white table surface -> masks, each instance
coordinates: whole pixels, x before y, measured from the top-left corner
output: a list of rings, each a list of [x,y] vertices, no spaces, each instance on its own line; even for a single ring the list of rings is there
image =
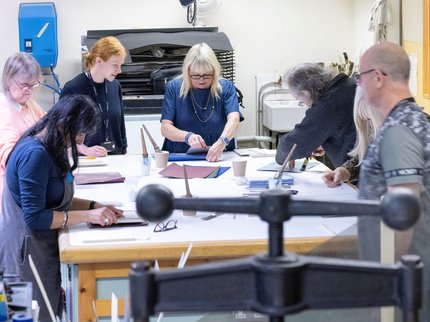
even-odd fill
[[[234,240],[261,240],[267,238],[267,224],[254,215],[236,215],[228,214],[206,221],[200,219],[210,213],[198,212],[196,216],[183,216],[181,211],[175,211],[171,218],[178,220],[177,229],[159,233],[153,233],[154,224],[142,227],[119,227],[104,229],[90,229],[83,224],[70,227],[68,231],[70,246],[87,247],[115,245],[122,244],[127,245],[180,242],[196,242]],[[74,173],[82,173],[116,171],[120,172],[126,179],[125,183],[85,185],[75,186],[75,196],[107,203],[112,203],[125,210],[134,210],[135,205],[132,200],[136,191],[141,187],[150,183],[160,183],[171,189],[175,197],[185,196],[185,185],[183,179],[169,179],[157,174],[161,170],[151,167],[150,176],[140,176],[141,155],[128,155],[126,156],[111,156],[95,160],[105,162],[107,166],[87,167],[80,167]],[[284,237],[289,238],[312,237],[329,237],[338,235],[348,230],[347,236],[355,232],[350,229],[356,222],[356,217],[325,218],[319,217],[295,217],[284,224]],[[351,186],[344,184],[337,188],[332,189],[326,188],[321,179],[322,174],[327,169],[322,165],[301,173],[289,173],[294,179],[294,184],[291,188],[298,190],[297,198],[303,199],[336,200],[355,200],[358,194]],[[240,184],[242,180],[234,177],[231,168],[217,179],[190,179],[190,190],[193,195],[199,197],[240,197],[247,191],[245,186]],[[274,157],[247,158],[247,177],[266,178],[273,176],[275,172],[257,171],[257,169],[274,161]],[[239,158],[235,153],[223,153],[222,161],[217,163],[210,163],[203,161],[177,162],[192,165],[231,166],[231,160]],[[153,159],[151,165],[155,165]]]

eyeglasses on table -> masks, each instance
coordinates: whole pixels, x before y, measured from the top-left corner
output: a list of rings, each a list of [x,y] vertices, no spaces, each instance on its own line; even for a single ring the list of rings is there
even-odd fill
[[[172,220],[174,219],[170,220],[165,223],[164,222],[160,222],[156,224],[153,231],[156,232],[164,232],[170,230],[176,229],[177,227],[177,220]]]

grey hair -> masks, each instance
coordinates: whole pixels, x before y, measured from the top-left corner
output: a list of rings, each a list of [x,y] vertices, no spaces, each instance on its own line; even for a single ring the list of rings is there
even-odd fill
[[[9,100],[10,98],[9,89],[12,82],[19,80],[27,80],[30,82],[35,80],[39,81],[41,77],[41,69],[38,63],[35,58],[31,55],[27,53],[21,52],[17,52],[11,56],[7,59],[3,69],[2,76],[2,88],[5,95]]]
[[[192,47],[188,52],[184,60],[182,70],[183,82],[181,86],[180,93],[180,97],[186,97],[188,93],[191,88],[191,83],[189,71],[191,66],[200,68],[203,72],[208,73],[213,73],[212,83],[211,88],[211,95],[216,98],[219,98],[219,94],[221,91],[221,87],[219,84],[220,75],[221,71],[221,67],[213,50],[205,43],[198,43]]]
[[[290,90],[299,93],[302,91],[308,91],[310,95],[310,99],[314,102],[323,94],[329,81],[331,81],[334,77],[334,73],[331,71],[316,63],[304,63],[295,66],[288,70],[284,75],[284,81]]]

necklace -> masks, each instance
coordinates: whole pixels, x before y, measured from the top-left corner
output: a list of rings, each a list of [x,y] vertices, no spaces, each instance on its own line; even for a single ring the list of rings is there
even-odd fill
[[[195,100],[191,89],[191,100],[194,112],[198,120],[202,123],[206,123],[212,116],[214,112],[214,100],[212,100],[212,105],[210,114],[206,119],[202,119],[198,114],[196,106],[202,110],[207,110],[209,104],[209,100],[211,96],[209,92],[208,96],[208,100],[205,107],[204,108],[199,105],[198,104]]]
[[[196,106],[202,110],[206,110],[208,109],[209,101],[211,97],[211,93],[209,91],[208,93],[208,97],[207,102],[205,107],[200,106],[196,100],[193,93],[193,91],[191,88],[191,98],[194,106],[195,103],[195,107]],[[212,107],[213,109],[213,106]]]

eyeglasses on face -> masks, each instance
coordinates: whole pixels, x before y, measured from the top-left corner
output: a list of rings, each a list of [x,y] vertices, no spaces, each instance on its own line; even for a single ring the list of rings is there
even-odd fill
[[[38,80],[36,83],[32,84],[24,83],[20,83],[16,81],[15,80],[16,85],[21,89],[23,90],[27,90],[32,89],[39,86],[40,84],[40,83]]]
[[[387,76],[388,74],[378,69],[373,68],[373,69],[368,70],[363,72],[354,74],[353,77],[354,81],[357,83],[359,83],[361,80],[362,75],[373,72],[377,70],[379,70],[380,71],[382,75]]]
[[[200,80],[202,77],[204,80],[208,80],[213,78],[213,74],[203,74],[205,75],[193,74],[195,75],[190,75],[190,78],[193,80]]]
[[[164,232],[170,230],[176,229],[177,227],[177,220],[170,220],[165,223],[164,222],[160,222],[156,224],[153,231],[156,232]]]

